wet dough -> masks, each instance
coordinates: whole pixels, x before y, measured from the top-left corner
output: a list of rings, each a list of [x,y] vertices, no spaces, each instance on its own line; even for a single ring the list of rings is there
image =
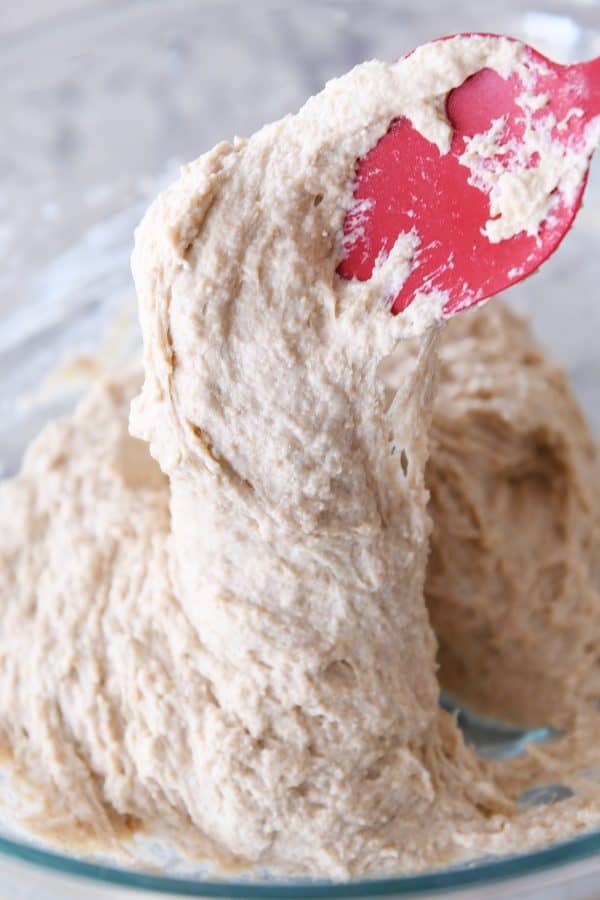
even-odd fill
[[[415,247],[414,235],[400,236],[367,283],[342,282],[336,275],[340,227],[350,199],[355,160],[384,133],[393,117],[406,113],[443,150],[450,136],[439,99],[485,63],[505,73],[519,63],[517,45],[475,39],[431,45],[392,66],[371,62],[330,85],[299,112],[245,139],[223,144],[183,169],[181,179],[154,203],[137,233],[133,263],[144,341],[144,386],[132,405],[131,433],[147,442],[164,476],[124,427],[132,381],[119,379],[99,384],[70,420],[49,426],[29,450],[20,476],[0,487],[0,731],[15,768],[37,786],[47,830],[59,841],[79,832],[106,844],[137,827],[150,828],[196,851],[282,870],[340,877],[421,869],[485,851],[519,849],[596,821],[597,812],[569,804],[561,817],[515,817],[511,790],[465,745],[452,718],[437,707],[436,643],[424,599],[431,530],[426,473],[438,358],[434,328],[444,297],[428,298],[391,318],[388,296],[407,273]],[[416,333],[424,336],[392,399],[379,366],[401,340]]]
[[[600,486],[595,445],[563,371],[552,364],[536,345],[525,322],[497,303],[482,311],[455,318],[444,331],[440,346],[440,363],[427,474],[433,528],[425,592],[432,623],[438,639],[441,684],[482,714],[528,725],[550,724],[560,727],[570,723],[584,698],[598,695],[597,661],[600,654],[600,599],[597,591],[600,557]]]
[[[291,859],[289,831],[279,832],[287,844],[285,856],[274,841],[251,853],[234,836],[226,843],[205,814],[210,782],[220,779],[239,798],[237,821],[256,809],[256,782],[273,791],[275,771],[301,782],[275,790],[295,830],[322,809],[326,780],[320,776],[318,800],[306,776],[315,777],[291,742],[301,734],[307,714],[293,709],[297,730],[256,738],[223,707],[213,686],[215,661],[202,632],[193,625],[173,591],[168,483],[142,443],[127,434],[128,407],[142,376],[136,372],[98,383],[70,420],[50,424],[30,447],[18,478],[0,484],[0,595],[4,603],[0,626],[0,727],[14,769],[36,785],[36,800],[44,804],[32,824],[62,846],[89,840],[115,851],[133,829],[142,828],[170,838],[189,850],[232,864],[236,856],[298,871],[327,872],[334,876],[418,869],[473,853],[509,850],[551,839],[591,821],[577,808],[531,822],[510,814],[510,777],[497,778],[465,748],[450,718],[435,708],[437,686],[433,686],[424,748],[391,739],[386,755],[370,756],[370,768],[355,775],[356,790],[370,786],[363,819],[353,803],[356,830],[322,815],[335,840],[313,827],[313,846]],[[478,353],[486,353],[514,329],[542,365],[524,324],[493,305],[467,317],[463,327],[447,329],[440,353],[442,360],[464,355],[464,341],[479,335]],[[321,712],[306,758],[323,767],[339,765],[339,733],[331,734],[331,695],[347,706],[355,670],[339,662],[320,671]],[[450,394],[442,419],[438,400],[431,430],[436,435],[427,476],[445,469],[454,443],[444,444],[440,421],[460,419],[461,409],[451,398],[465,391],[472,371],[459,366],[446,372],[444,391]],[[408,804],[399,820],[385,819],[386,799],[383,790],[391,776]],[[468,627],[460,631],[455,625],[451,640],[460,641],[465,660],[476,659]],[[395,376],[410,380],[416,357],[406,349]],[[509,415],[502,436],[510,447],[515,438]],[[442,527],[432,501],[433,540]],[[547,642],[554,640],[552,619],[542,623]],[[585,432],[576,408],[569,399],[569,415]],[[367,820],[378,811],[380,826],[374,833]],[[456,596],[449,569],[447,603]],[[430,558],[427,585],[439,574]],[[456,684],[457,693],[469,695],[469,681]],[[482,618],[490,612],[483,602],[473,607]],[[431,671],[435,646],[427,629]],[[498,629],[506,640],[511,632],[504,621]],[[406,460],[414,454],[403,434]],[[535,705],[524,709],[528,717],[537,717]],[[343,860],[349,842],[356,855]],[[273,830],[274,818],[265,815],[264,824]],[[362,630],[366,610],[357,609]],[[336,802],[346,804],[351,799],[346,792]],[[502,381],[494,380],[495,390],[502,394]],[[476,596],[483,601],[484,578]],[[418,779],[408,792],[406,779]],[[369,666],[381,671],[379,658]],[[240,697],[245,705],[251,686]],[[327,627],[321,614],[317,627]]]

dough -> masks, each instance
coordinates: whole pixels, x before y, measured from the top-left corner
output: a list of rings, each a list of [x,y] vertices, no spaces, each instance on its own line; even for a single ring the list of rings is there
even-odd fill
[[[128,405],[142,377],[134,370],[117,379],[98,382],[71,419],[50,424],[30,447],[18,478],[0,484],[0,593],[4,606],[0,622],[0,722],[2,738],[13,768],[36,786],[36,801],[45,803],[31,824],[47,838],[70,847],[88,839],[115,852],[132,831],[141,828],[172,836],[183,847],[229,864],[242,853],[234,836],[229,847],[207,836],[206,800],[208,775],[234,789],[247,784],[241,816],[257,787],[251,766],[263,761],[262,773],[284,777],[299,754],[289,740],[254,741],[244,726],[234,728],[217,701],[209,673],[215,662],[173,593],[169,571],[169,485],[143,444],[127,434]],[[426,769],[411,749],[391,743],[388,765],[357,773],[357,787],[366,783],[377,804],[380,827],[390,773],[401,796],[408,795],[403,773],[421,777],[407,797],[424,805],[426,826],[415,833],[414,807],[378,834],[368,824],[369,808],[358,821],[363,837],[353,836],[358,858],[350,864],[335,854],[341,837],[338,820],[328,820],[335,839],[324,838],[311,859],[282,857],[271,847],[245,857],[276,867],[338,876],[417,869],[474,853],[506,850],[555,837],[557,821],[535,821],[535,832],[521,819],[482,815],[481,810],[510,810],[509,794],[492,787],[493,775],[465,749],[450,718],[432,707],[430,711]],[[484,355],[515,328],[541,365],[542,359],[520,321],[496,304],[456,320],[462,327],[446,327],[440,354],[443,359],[463,351],[466,337],[479,334],[477,353]],[[305,816],[322,811],[306,786],[299,792],[291,789],[285,812],[297,827]],[[328,731],[328,709],[316,730],[322,765],[340,746]],[[322,691],[349,692],[346,667],[333,666],[322,680]],[[461,395],[473,375],[469,366],[449,370],[445,391]],[[410,377],[400,366],[408,362],[414,375],[414,348],[404,344],[386,378]],[[428,463],[428,478],[450,453],[441,429]],[[580,811],[563,812],[561,834],[581,825]],[[513,424],[509,417],[502,440],[514,441]],[[445,416],[461,416],[450,395]],[[542,624],[547,641],[554,640],[552,620]],[[469,658],[471,635],[462,636],[464,657]],[[528,773],[518,782],[522,788],[540,776]],[[504,394],[503,380],[495,379],[492,394]],[[431,430],[436,433],[440,405],[437,401]],[[296,733],[302,735],[303,713],[298,709]],[[440,528],[433,502],[433,535]],[[461,681],[456,690],[467,696],[468,685]],[[429,791],[429,804],[418,794]],[[433,646],[428,659],[433,672]],[[568,416],[578,418],[575,405]]]
[[[563,371],[546,358],[534,341],[526,321],[498,301],[454,318],[444,328],[438,346],[438,370],[426,474],[432,530],[424,594],[438,643],[439,678],[443,688],[482,715],[530,727],[543,724],[561,727],[571,724],[583,705],[599,693],[597,660],[600,656],[600,599],[597,588],[600,572],[600,479],[595,445]],[[419,342],[405,341],[381,364],[380,375],[390,386],[390,398],[412,369]]]
[[[480,713],[530,726],[542,724],[568,726],[585,696],[598,696],[598,659],[600,655],[600,598],[597,591],[600,559],[600,484],[595,446],[563,372],[550,362],[534,343],[525,322],[496,302],[484,310],[454,318],[445,329],[440,346],[440,364],[426,479],[431,495],[429,511],[434,521],[425,593],[439,648],[441,684]]]
[[[391,119],[404,113],[443,150],[450,137],[440,98],[485,63],[507,73],[520,64],[518,45],[475,38],[429,45],[393,66],[370,62],[330,85],[296,115],[268,126],[249,139],[222,144],[184,169],[180,180],[154,203],[137,232],[133,263],[144,342],[144,386],[132,406],[130,432],[148,442],[161,474],[123,423],[135,376],[100,383],[69,420],[49,426],[29,450],[20,476],[0,487],[0,730],[14,769],[34,784],[46,807],[36,823],[61,842],[84,836],[112,846],[134,828],[152,829],[192,851],[290,872],[339,877],[417,870],[487,851],[524,848],[598,821],[598,809],[565,800],[563,815],[516,816],[511,790],[463,743],[453,719],[439,708],[435,642],[424,597],[431,528],[425,475],[437,367],[435,327],[444,297],[424,298],[396,318],[389,315],[389,296],[407,272],[416,247],[415,235],[401,236],[367,283],[342,282],[336,275],[341,224],[350,201],[355,160],[385,132]],[[404,337],[421,334],[416,356],[391,402],[379,366]]]

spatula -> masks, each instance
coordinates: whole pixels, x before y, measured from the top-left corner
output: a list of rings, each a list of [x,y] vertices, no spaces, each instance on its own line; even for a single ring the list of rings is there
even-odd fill
[[[527,72],[514,71],[506,80],[491,68],[483,68],[446,96],[446,115],[454,131],[449,152],[441,154],[437,146],[422,136],[406,118],[396,119],[376,145],[357,162],[354,201],[344,221],[345,249],[337,274],[346,279],[369,280],[376,263],[387,256],[399,235],[413,232],[419,243],[409,276],[397,296],[389,298],[392,311],[397,314],[407,308],[419,294],[444,294],[441,319],[473,306],[529,276],[553,253],[571,226],[582,201],[590,159],[600,134],[600,58],[574,65],[558,65],[526,45],[522,45]],[[528,128],[551,140],[553,152],[567,154],[572,177],[568,190],[557,187],[547,198],[548,208],[534,234],[523,230],[504,237],[493,228],[498,225],[498,215],[492,209],[492,188],[502,175],[521,169],[521,177],[541,164],[544,150],[529,153],[524,136]],[[492,135],[498,149],[488,160],[482,160],[484,179],[465,164],[464,151],[477,146],[470,140],[486,133]],[[513,40],[496,35],[488,36],[500,41]]]

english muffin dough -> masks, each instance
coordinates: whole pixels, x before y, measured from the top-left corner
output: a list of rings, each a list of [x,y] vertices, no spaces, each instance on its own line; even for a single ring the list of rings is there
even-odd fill
[[[291,712],[285,733],[278,725],[252,734],[246,723],[237,721],[215,693],[215,659],[203,630],[194,626],[173,590],[168,482],[141,443],[127,434],[128,407],[142,376],[134,371],[96,385],[71,419],[49,425],[29,449],[19,477],[0,484],[0,592],[0,727],[11,768],[36,786],[36,802],[44,802],[31,825],[61,846],[90,841],[115,852],[132,831],[140,828],[174,839],[180,847],[230,864],[238,858],[288,870],[343,875],[417,869],[480,852],[500,852],[548,840],[594,821],[594,811],[567,804],[560,816],[517,816],[511,809],[511,772],[494,772],[465,749],[451,719],[436,708],[437,685],[432,686],[427,725],[419,744],[392,737],[388,745],[376,734],[366,772],[340,741],[341,725],[333,719],[337,704],[348,707],[357,691],[350,663],[325,666],[314,683],[321,711],[315,723],[301,707]],[[539,365],[547,366],[520,319],[493,303],[445,330],[440,355],[443,359],[468,358],[464,343],[479,337],[472,356],[487,357],[514,331]],[[454,399],[466,394],[474,372],[469,365],[446,368],[439,385],[431,431],[436,436],[426,473],[440,480],[450,458],[471,492],[483,489],[469,480],[470,465],[461,470],[453,438],[445,445],[443,421],[460,421],[464,408]],[[270,828],[271,842],[260,841],[259,825],[253,824],[257,850],[211,825],[222,814],[248,818],[271,791],[280,799],[279,822],[270,813],[257,821]],[[230,673],[235,699],[241,694],[244,707],[262,712],[260,701],[224,656],[217,665]],[[514,446],[520,420],[506,407],[502,435],[491,429],[488,444]],[[394,362],[395,377],[407,384],[418,375],[412,350],[407,344]],[[451,637],[473,669],[477,659],[469,629],[455,622]],[[488,580],[481,579],[470,616],[492,616],[494,606],[484,604]],[[445,508],[432,500],[433,539],[450,525]],[[325,814],[328,769],[338,777],[334,814]],[[539,767],[514,774],[515,791],[539,779]],[[541,624],[547,643],[563,639],[551,618]],[[400,818],[385,818],[385,810],[400,797],[408,797]],[[371,677],[389,679],[378,658],[368,664]],[[290,654],[293,663],[309,656],[295,637]],[[576,408],[568,399],[567,421],[584,431]],[[430,642],[426,652],[433,673],[435,646],[426,622],[421,621]],[[363,746],[370,738],[352,724],[350,751],[362,738]],[[449,566],[447,603],[455,603],[454,569]],[[529,719],[537,717],[536,696],[525,693],[532,706],[521,705]],[[511,619],[496,623],[501,640],[509,641]],[[495,378],[489,391],[500,399],[505,393],[502,378]],[[366,616],[364,598],[356,613],[359,631]],[[431,557],[426,584],[440,576]],[[470,682],[458,681],[456,691],[468,696]],[[311,746],[302,748],[301,739],[312,725]],[[358,766],[355,774],[341,767],[348,757]],[[298,846],[301,827],[313,846]],[[413,457],[413,447],[404,440],[405,462]],[[385,699],[367,716],[383,715]],[[265,717],[273,704],[273,689],[268,690]],[[541,693],[552,690],[554,667]],[[401,642],[396,633],[387,666]],[[588,754],[593,734],[577,752]],[[343,804],[352,827],[338,816]],[[223,781],[224,797],[210,785]],[[323,614],[314,629],[329,627]],[[271,653],[265,667],[269,675],[274,667]],[[375,814],[379,825],[372,829],[367,819]],[[597,474],[590,468],[591,485],[597,484]],[[490,679],[490,700],[498,705]],[[318,778],[319,795],[309,783]]]
[[[355,160],[384,133],[393,117],[405,115],[443,151],[451,138],[441,99],[485,63],[506,74],[522,63],[518,45],[480,37],[431,45],[392,66],[370,62],[329,86],[296,115],[268,126],[249,139],[221,145],[184,169],[180,180],[155,201],[137,233],[133,263],[144,341],[144,386],[132,405],[131,434],[148,442],[162,474],[124,426],[134,375],[99,383],[71,420],[50,426],[30,448],[20,476],[0,488],[0,730],[15,770],[26,775],[45,802],[43,825],[60,841],[77,834],[112,843],[134,828],[151,829],[198,853],[289,872],[342,877],[422,869],[485,851],[523,849],[599,820],[598,809],[565,800],[561,816],[516,815],[510,786],[464,744],[453,719],[439,708],[435,641],[424,598],[431,528],[425,479],[437,368],[436,328],[445,297],[424,297],[393,318],[388,306],[419,247],[415,235],[401,235],[367,283],[342,282],[336,274],[342,221],[351,198]],[[390,400],[379,366],[402,339],[420,334],[417,353]]]
[[[599,693],[597,661],[600,655],[600,599],[598,592],[600,557],[600,485],[596,447],[564,372],[550,362],[537,345],[526,322],[498,300],[489,306],[456,317],[443,328],[438,347],[438,369],[426,475],[432,528],[425,594],[438,645],[439,676],[442,687],[479,714],[530,727],[543,724],[561,727],[571,724],[584,704]],[[414,365],[419,342],[406,341],[382,364],[379,375],[390,384],[390,397]]]
[[[525,322],[498,303],[483,311],[457,317],[448,324],[440,343],[440,364],[426,480],[431,495],[429,508],[433,523],[425,591],[432,624],[438,639],[441,684],[482,714],[528,725],[550,724],[560,727],[570,724],[583,699],[598,695],[598,659],[600,655],[600,598],[597,591],[600,559],[600,488],[596,448],[564,374],[540,352]]]

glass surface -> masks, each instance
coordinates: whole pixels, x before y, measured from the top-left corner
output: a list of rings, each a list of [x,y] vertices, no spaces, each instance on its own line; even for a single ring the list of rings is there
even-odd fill
[[[90,351],[116,361],[138,345],[129,263],[133,229],[153,194],[177,175],[178,164],[196,156],[221,139],[249,133],[262,124],[296,109],[331,77],[370,57],[392,60],[427,39],[458,31],[497,31],[521,37],[559,61],[581,60],[600,54],[600,4],[596,2],[508,2],[338,2],[205,2],[201,0],[106,2],[59,0],[36,15],[33,0],[13,9],[5,23],[0,21],[0,111],[3,125],[0,146],[0,476],[15,472],[26,444],[45,420],[70,407],[81,384],[74,379],[59,392],[38,388],[68,353]],[[145,895],[291,897],[332,897],[441,894],[486,884],[486,895],[514,897],[537,886],[544,872],[550,881],[568,880],[570,897],[585,896],[585,879],[600,871],[600,834],[588,834],[536,853],[498,860],[479,860],[464,867],[418,876],[348,884],[211,881],[120,869],[45,851],[3,820],[0,828],[0,893],[13,883],[37,898],[105,896],[103,884],[114,898],[119,885],[138,888]],[[510,292],[515,304],[532,316],[537,335],[568,372],[596,433],[600,436],[600,362],[596,337],[600,331],[600,303],[595,302],[600,231],[600,170],[594,166],[584,208],[558,254],[534,278]],[[482,752],[510,755],[522,747],[524,734],[465,718],[464,729]]]

